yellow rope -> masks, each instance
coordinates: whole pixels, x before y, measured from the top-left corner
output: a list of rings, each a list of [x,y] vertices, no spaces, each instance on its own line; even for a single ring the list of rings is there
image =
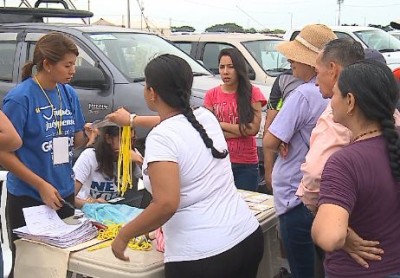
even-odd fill
[[[122,227],[122,224],[110,224],[109,226],[108,224],[106,229],[100,229],[98,233],[97,239],[102,240],[107,240],[106,242],[96,245],[87,249],[89,251],[93,251],[101,249],[107,247],[111,246],[113,238],[114,240],[117,235],[118,235],[119,231]],[[128,247],[133,250],[146,251],[148,251],[152,249],[152,244],[147,239],[144,235],[137,237],[130,240],[128,244]]]
[[[132,172],[131,153],[132,149],[131,140],[131,129],[128,125],[122,128],[122,133],[121,135],[119,153],[117,166],[118,188],[118,192],[122,196],[124,195],[129,186],[130,190],[132,187]]]

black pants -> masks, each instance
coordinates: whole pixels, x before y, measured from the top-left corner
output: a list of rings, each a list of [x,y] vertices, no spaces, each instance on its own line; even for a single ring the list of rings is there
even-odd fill
[[[12,252],[12,269],[11,273],[9,277],[13,278],[13,272],[15,257],[15,246],[14,241],[19,238],[12,232],[13,229],[21,227],[26,225],[22,209],[28,207],[43,205],[43,202],[38,201],[30,197],[24,196],[17,196],[10,194],[12,193],[7,192],[6,213],[7,229],[10,242],[10,248]],[[57,213],[62,219],[74,215],[74,210],[68,206],[64,206],[58,210],[57,209]],[[74,204],[74,194],[71,195],[64,199],[69,202]]]
[[[264,250],[264,241],[261,226],[257,230],[241,242],[232,248],[218,255],[203,259],[194,261],[175,262],[165,263],[165,277],[168,278],[224,278],[256,278],[259,264],[263,256]]]

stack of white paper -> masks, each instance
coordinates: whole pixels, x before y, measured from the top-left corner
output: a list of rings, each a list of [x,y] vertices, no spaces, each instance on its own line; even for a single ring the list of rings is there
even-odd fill
[[[97,236],[97,229],[93,226],[89,220],[85,219],[77,220],[77,225],[70,225],[61,220],[55,211],[47,206],[43,205],[23,209],[25,220],[27,225],[13,230],[13,232],[22,238],[28,239],[41,242],[61,248],[67,248],[87,241]]]

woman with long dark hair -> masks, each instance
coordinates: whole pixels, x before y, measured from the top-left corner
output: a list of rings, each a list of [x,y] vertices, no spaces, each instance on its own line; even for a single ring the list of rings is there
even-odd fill
[[[255,136],[259,132],[261,120],[261,109],[266,103],[265,98],[258,87],[251,85],[248,75],[247,66],[244,58],[240,52],[234,48],[228,48],[220,51],[218,59],[219,61],[219,71],[223,84],[212,89],[207,92],[204,101],[204,106],[214,113],[219,121],[225,137],[227,141],[236,188],[256,191],[258,183],[258,157]]]
[[[176,56],[165,54],[150,61],[145,70],[146,84],[144,90],[144,97],[149,108],[158,113],[160,122],[152,130],[147,137],[143,168],[143,178],[145,186],[153,195],[152,202],[141,214],[121,229],[119,234],[112,243],[112,251],[117,258],[124,260],[135,259],[127,257],[124,253],[130,238],[144,234],[162,226],[165,237],[165,277],[219,277],[238,277],[249,278],[256,277],[259,263],[263,254],[263,236],[258,222],[238,193],[235,186],[227,150],[227,145],[218,121],[210,111],[201,107],[194,110],[190,107],[190,100],[193,77],[192,70],[186,61]],[[142,116],[132,116],[130,122],[128,116],[120,110],[106,117],[123,125],[143,123]]]
[[[318,209],[312,228],[312,235],[314,242],[326,251],[325,264],[325,270],[329,277],[389,277],[393,278],[400,277],[400,243],[399,239],[400,221],[400,140],[393,116],[399,96],[399,87],[390,69],[384,64],[374,61],[363,61],[348,66],[343,70],[333,90],[334,92],[331,103],[333,114],[333,120],[349,128],[353,135],[352,143],[335,152],[328,160],[322,173],[319,198]],[[359,266],[348,254],[341,250],[353,232],[364,238],[370,239],[377,243],[384,252],[380,254],[381,260],[368,262],[368,267]],[[368,248],[364,251],[369,252]]]

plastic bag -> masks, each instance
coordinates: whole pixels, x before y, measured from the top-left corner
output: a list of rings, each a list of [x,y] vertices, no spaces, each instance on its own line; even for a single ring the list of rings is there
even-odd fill
[[[93,203],[86,203],[81,209],[84,213],[86,217],[87,217],[103,224],[111,224],[109,223],[122,224],[127,223],[139,215],[143,210],[138,208],[133,207],[123,204],[115,204]]]

